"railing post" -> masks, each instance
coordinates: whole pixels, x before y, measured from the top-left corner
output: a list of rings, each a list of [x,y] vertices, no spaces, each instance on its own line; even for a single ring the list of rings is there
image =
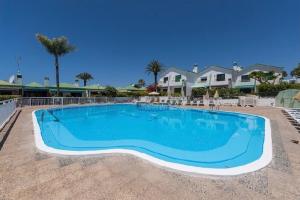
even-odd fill
[[[61,104],[62,106],[64,102],[63,101],[63,97],[61,97]]]

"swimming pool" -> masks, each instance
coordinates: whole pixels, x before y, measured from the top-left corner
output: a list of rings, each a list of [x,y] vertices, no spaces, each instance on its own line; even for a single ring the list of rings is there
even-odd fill
[[[263,117],[239,113],[185,109],[166,106],[129,104],[104,104],[106,105],[66,107],[38,110],[33,113],[33,118],[36,144],[38,148],[46,152],[69,155],[79,155],[103,153],[129,153],[143,158],[160,165],[171,168],[189,172],[222,175],[234,175],[257,170],[267,165],[272,160],[272,149],[270,123],[268,119]]]

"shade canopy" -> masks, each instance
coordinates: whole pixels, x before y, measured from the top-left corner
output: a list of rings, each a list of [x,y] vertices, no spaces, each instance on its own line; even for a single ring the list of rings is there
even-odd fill
[[[216,90],[214,96],[215,99],[219,98],[219,95],[218,90]]]
[[[204,97],[205,99],[209,99],[209,93],[207,89],[206,94]]]

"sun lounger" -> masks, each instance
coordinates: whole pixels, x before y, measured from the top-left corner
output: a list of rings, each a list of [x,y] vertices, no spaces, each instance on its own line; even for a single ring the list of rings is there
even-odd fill
[[[197,100],[193,100],[192,102],[191,100],[191,105],[193,106],[197,106]]]
[[[197,101],[197,106],[204,106],[204,102],[203,99]]]

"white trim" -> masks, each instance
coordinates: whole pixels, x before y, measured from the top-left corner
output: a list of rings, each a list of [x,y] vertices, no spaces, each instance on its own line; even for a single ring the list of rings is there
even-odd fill
[[[33,123],[35,142],[38,149],[42,151],[55,154],[70,155],[81,155],[104,154],[118,153],[125,154],[130,154],[144,159],[161,166],[169,168],[186,172],[201,174],[216,175],[222,175],[226,176],[235,175],[251,172],[258,170],[268,165],[272,159],[272,146],[271,129],[270,120],[264,116],[249,114],[245,114],[265,118],[265,135],[262,154],[260,158],[248,164],[236,167],[228,168],[208,168],[192,166],[176,163],[166,161],[156,158],[145,153],[142,153],[134,150],[122,149],[95,150],[83,151],[79,151],[61,150],[50,147],[45,144],[42,138],[40,128],[35,114],[36,110],[32,112]],[[235,112],[238,114],[243,114],[245,113]],[[187,109],[193,109],[192,107]],[[225,110],[221,112],[226,112]],[[233,111],[229,113],[234,113]]]

